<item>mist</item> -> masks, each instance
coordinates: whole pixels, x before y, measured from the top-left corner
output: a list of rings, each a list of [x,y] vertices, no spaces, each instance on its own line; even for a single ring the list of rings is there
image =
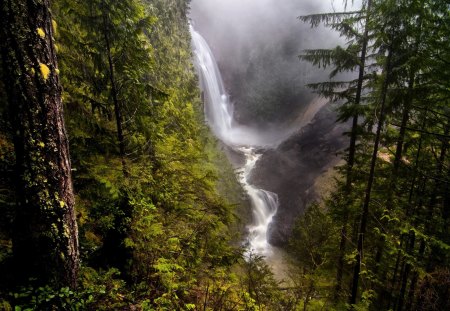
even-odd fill
[[[299,61],[298,55],[305,49],[324,48],[333,47],[342,41],[336,33],[322,27],[314,28],[298,20],[297,16],[344,9],[340,1],[328,1],[270,0],[193,0],[191,4],[191,22],[194,27],[208,42],[216,58],[228,92],[234,107],[235,118],[243,124],[262,127],[274,126],[294,121],[313,102],[317,102],[316,97],[305,85],[309,83],[328,79],[328,72],[312,67],[309,63]]]

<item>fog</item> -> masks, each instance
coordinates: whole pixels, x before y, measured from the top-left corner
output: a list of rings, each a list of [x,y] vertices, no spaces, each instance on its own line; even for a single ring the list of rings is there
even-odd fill
[[[206,39],[216,58],[228,92],[235,107],[235,116],[240,122],[251,125],[280,124],[295,120],[299,114],[306,109],[311,102],[317,102],[314,95],[304,86],[308,83],[326,80],[328,73],[299,60],[298,56],[304,49],[325,48],[333,47],[343,40],[335,33],[322,27],[312,29],[309,25],[298,20],[297,16],[322,12],[339,11],[343,9],[342,1],[261,0],[193,0],[191,4],[191,22],[195,29]]]

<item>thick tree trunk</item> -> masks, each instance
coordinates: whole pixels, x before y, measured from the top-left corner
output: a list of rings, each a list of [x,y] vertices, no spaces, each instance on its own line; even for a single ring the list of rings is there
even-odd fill
[[[2,45],[2,52],[8,96],[14,140],[16,160],[17,194],[17,210],[15,218],[13,241],[13,250],[19,278],[37,277],[40,282],[50,282],[55,285],[75,287],[79,264],[78,237],[67,135],[65,131],[61,98],[61,87],[59,82],[57,64],[53,41],[53,31],[49,0],[34,1],[16,0],[2,0],[0,7],[2,19],[0,33]]]

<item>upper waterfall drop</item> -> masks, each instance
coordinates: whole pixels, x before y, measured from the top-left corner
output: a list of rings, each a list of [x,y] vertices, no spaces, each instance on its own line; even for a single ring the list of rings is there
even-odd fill
[[[217,63],[207,43],[203,37],[190,26],[190,30],[194,47],[194,54],[196,58],[195,63],[199,74],[201,87],[205,91],[207,104],[205,107],[205,112],[208,123],[216,136],[223,141],[228,144],[232,141],[230,135],[232,128],[233,116],[232,108],[225,90],[221,76],[218,67]]]
[[[245,158],[245,164],[239,171],[239,181],[249,196],[252,205],[253,221],[248,227],[249,234],[248,239],[247,254],[254,253],[258,255],[269,256],[272,252],[272,248],[268,240],[268,229],[273,217],[276,213],[278,206],[278,196],[274,193],[255,187],[249,183],[249,176],[261,154],[256,153],[254,147],[263,147],[268,144],[267,138],[274,140],[274,137],[261,135],[260,131],[237,124],[233,118],[233,109],[225,90],[221,76],[218,67],[211,50],[203,37],[190,26],[190,29],[192,37],[195,61],[195,65],[199,75],[201,87],[205,94],[205,113],[207,122],[214,133],[221,141],[234,150],[242,154]]]
[[[203,37],[190,25],[190,29],[194,53],[194,63],[199,76],[200,85],[205,95],[205,113],[207,122],[215,135],[226,144],[231,147],[249,146],[263,148],[269,146],[275,146],[289,136],[292,131],[273,131],[269,129],[261,130],[239,124],[233,119],[233,107],[226,92],[218,66],[213,54],[209,46]]]

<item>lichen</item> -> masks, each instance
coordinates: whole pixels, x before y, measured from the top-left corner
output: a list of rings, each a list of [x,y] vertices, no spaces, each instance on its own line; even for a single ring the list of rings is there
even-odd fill
[[[50,73],[50,70],[47,65],[41,63],[40,65],[39,63],[41,73],[44,80],[47,80]]]
[[[44,39],[46,35],[45,34],[44,30],[41,28],[37,28],[37,34],[43,39]]]
[[[53,18],[52,20],[52,24],[54,33],[56,34],[57,32],[57,23]]]

